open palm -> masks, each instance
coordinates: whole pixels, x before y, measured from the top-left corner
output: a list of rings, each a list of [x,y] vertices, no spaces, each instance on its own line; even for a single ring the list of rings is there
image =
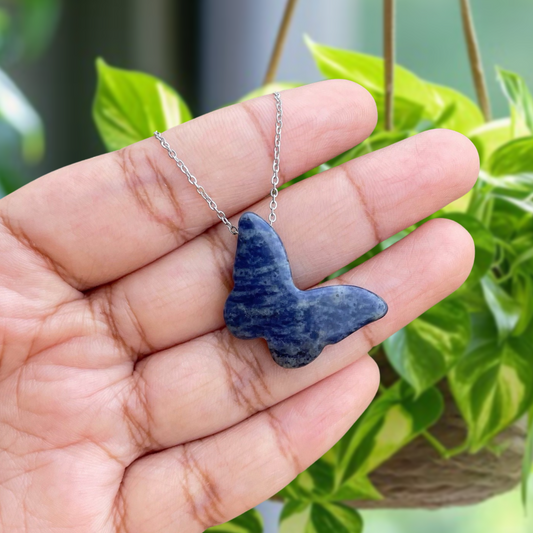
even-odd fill
[[[448,220],[433,220],[334,282],[360,285],[381,295],[389,305],[389,315],[333,346],[327,347],[317,361],[300,370],[286,370],[273,363],[264,340],[238,341],[223,327],[223,304],[232,286],[232,267],[236,241],[185,179],[154,138],[54,172],[0,200],[0,530],[7,532],[197,532],[228,520],[273,495],[330,448],[356,420],[374,396],[380,377],[367,351],[456,289],[465,280],[473,261],[473,243],[463,228]],[[447,130],[426,132],[303,181],[281,192],[276,227],[287,249],[297,286],[309,288],[390,236],[424,218],[467,192],[478,174],[477,152],[466,138]],[[267,96],[220,110],[170,130],[164,135],[234,224],[243,209],[267,216],[275,114],[273,98]],[[366,139],[376,124],[376,105],[364,89],[348,81],[327,81],[283,92],[284,118],[281,179],[286,182]]]

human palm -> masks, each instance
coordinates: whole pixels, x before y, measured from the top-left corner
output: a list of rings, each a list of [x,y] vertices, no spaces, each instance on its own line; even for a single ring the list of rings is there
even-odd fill
[[[367,351],[457,288],[466,278],[474,258],[471,238],[460,226],[448,220],[431,220],[385,251],[333,281],[363,286],[383,297],[389,306],[388,316],[326,349],[314,363],[300,370],[286,370],[273,363],[264,340],[238,341],[223,327],[223,305],[232,285],[231,273],[236,240],[218,220],[153,138],[120,150],[53,172],[0,201],[0,526],[3,532],[197,532],[228,520],[273,495],[330,448],[356,420],[375,394],[380,377]],[[439,130],[423,133],[300,182],[280,193],[276,229],[285,243],[297,286],[307,289],[394,234],[428,216],[468,191],[477,177],[478,159],[472,144],[458,133]],[[220,110],[170,130],[165,136],[208,192],[235,223],[243,209],[267,215],[274,126],[274,101],[268,96]],[[376,122],[375,104],[363,88],[347,81],[327,81],[283,92],[284,116],[281,180],[289,180],[356,145],[370,134]]]

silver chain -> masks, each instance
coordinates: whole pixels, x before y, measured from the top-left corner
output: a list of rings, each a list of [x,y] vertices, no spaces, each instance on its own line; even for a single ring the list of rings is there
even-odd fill
[[[276,220],[276,216],[275,211],[277,207],[277,202],[279,178],[280,156],[281,136],[281,132],[283,124],[282,117],[283,119],[283,114],[281,98],[279,92],[273,93],[276,103],[276,129],[274,145],[274,159],[272,167],[273,173],[271,180],[272,185],[270,207],[269,222],[271,227]]]
[[[210,209],[214,211],[223,224],[228,228],[233,235],[238,235],[238,228],[231,223],[223,211],[219,209],[216,203],[199,183],[197,179],[189,170],[183,161],[178,157],[177,153],[169,144],[162,134],[155,130],[154,135],[161,145],[167,152],[169,157],[174,160],[177,166],[187,178],[188,182],[194,186],[197,192],[207,203]],[[276,220],[275,210],[277,206],[278,187],[279,181],[280,155],[282,120],[283,115],[282,104],[280,94],[277,92],[273,93],[276,103],[276,128],[274,144],[274,159],[272,167],[273,173],[271,180],[272,186],[271,192],[270,213],[268,219],[271,227]]]
[[[178,167],[185,175],[190,184],[194,185],[197,192],[207,203],[210,209],[214,211],[218,217],[228,228],[231,233],[235,235],[238,235],[238,230],[228,219],[223,211],[219,209],[215,201],[208,195],[203,186],[199,185],[197,179],[189,170],[185,164],[177,155],[176,151],[172,149],[162,134],[155,130],[154,135],[159,141],[162,147],[167,150],[168,156],[173,159]]]

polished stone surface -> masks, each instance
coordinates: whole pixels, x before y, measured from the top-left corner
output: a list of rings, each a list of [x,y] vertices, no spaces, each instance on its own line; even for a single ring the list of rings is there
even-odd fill
[[[253,213],[247,212],[240,217],[238,242],[233,273],[235,285],[225,304],[224,317],[229,331],[235,336],[242,339],[265,338],[274,359],[281,367],[296,368],[309,364],[320,354],[326,345],[337,343],[362,327],[384,316],[387,311],[387,304],[374,293],[355,286],[337,285],[302,291],[295,287],[285,249],[279,237],[266,221]]]

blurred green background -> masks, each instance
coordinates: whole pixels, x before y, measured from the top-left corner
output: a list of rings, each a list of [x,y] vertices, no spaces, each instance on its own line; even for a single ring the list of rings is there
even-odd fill
[[[196,116],[236,100],[261,85],[285,4],[284,0],[257,1],[241,0],[200,0],[195,2],[174,0],[127,0],[79,2],[52,0],[0,0],[0,68],[11,78],[0,78],[0,115],[8,122],[0,125],[0,171],[4,179],[17,186],[53,169],[106,151],[90,114],[96,86],[95,58],[100,56],[113,66],[147,72],[159,76],[179,91]],[[452,87],[476,100],[462,32],[458,2],[450,0],[399,0],[397,23],[397,62],[426,80]],[[382,3],[374,0],[300,0],[295,14],[277,76],[281,80],[311,82],[322,78],[302,38],[305,33],[318,43],[382,56]],[[509,106],[496,80],[495,65],[520,74],[529,86],[533,88],[532,47],[533,0],[472,0],[472,4],[495,118],[509,115]],[[533,531],[533,518],[526,516],[518,492],[512,492],[476,506],[435,511],[362,511],[367,533],[421,533],[426,531],[468,533],[522,533]],[[280,504],[269,502],[259,507],[265,517],[265,533],[276,533]]]
[[[1,65],[21,88],[42,117],[47,136],[47,148],[43,162],[27,174],[32,177],[101,152],[103,148],[93,124],[90,111],[96,83],[95,58],[100,55],[111,65],[148,72],[160,77],[176,88],[188,103],[195,115],[234,101],[261,84],[284,7],[284,0],[255,1],[241,0],[126,0],[79,2],[62,2],[60,17],[55,9],[60,0],[0,0],[0,9],[14,12],[16,5],[40,6],[39,22],[34,31],[45,34],[28,54],[21,54],[21,45],[12,46],[1,57]],[[400,0],[398,12],[398,62],[425,79],[451,86],[472,97],[474,93],[461,28],[458,3],[454,0]],[[282,80],[315,81],[322,78],[303,42],[304,33],[321,43],[378,55],[382,53],[381,1],[375,0],[301,0],[297,7],[277,76]],[[533,2],[529,0],[472,0],[495,116],[504,116],[508,105],[497,86],[494,64],[521,73],[531,87],[533,83],[531,52],[533,48]],[[50,28],[51,39],[47,38],[46,28]]]
[[[362,512],[366,525],[365,531],[369,533],[425,533],[429,531],[435,533],[530,533],[533,529],[533,518],[530,513],[527,518],[521,504],[519,494],[515,491],[472,507],[454,508],[436,511],[384,511]],[[533,498],[530,498],[530,505],[533,505]]]

